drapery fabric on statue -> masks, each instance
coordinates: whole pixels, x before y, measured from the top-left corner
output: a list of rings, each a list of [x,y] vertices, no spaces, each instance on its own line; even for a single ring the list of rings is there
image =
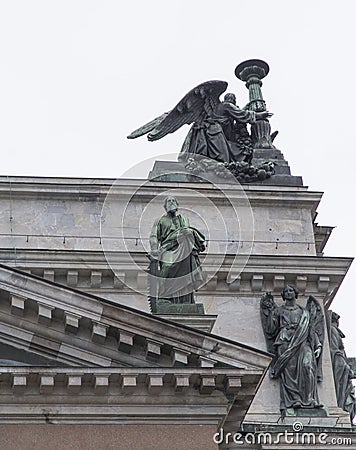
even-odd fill
[[[331,358],[332,362],[338,406],[349,413],[351,421],[353,420],[356,414],[356,410],[355,389],[352,383],[352,378],[356,376],[348,363],[344,347],[343,340],[345,336],[339,328],[339,320],[340,316],[334,312],[330,312],[329,337]]]
[[[157,295],[159,299],[166,299],[173,303],[194,303],[194,299],[193,292],[201,285],[203,280],[201,267],[199,257],[199,253],[205,250],[204,242],[205,238],[200,231],[190,226],[188,218],[185,216],[171,211],[167,211],[167,214],[156,220],[151,230],[150,239],[151,250],[155,253],[155,256],[159,262],[159,270],[157,274],[159,279]]]
[[[281,293],[286,303],[278,308],[269,292],[261,298],[261,319],[267,343],[268,350],[274,353],[275,357],[271,367],[271,377],[280,379],[280,410],[284,411],[290,408],[318,408],[322,406],[319,402],[317,390],[317,382],[321,380],[322,374],[320,358],[324,335],[323,326],[323,318],[320,307],[314,297],[309,297],[306,309],[296,304],[295,300],[298,294],[295,288],[291,286],[286,286]]]
[[[184,154],[187,158],[191,154],[204,156],[222,162],[232,162],[241,159],[241,149],[237,146],[236,142],[239,137],[250,137],[245,127],[240,124],[254,123],[256,119],[256,113],[252,111],[242,110],[230,101],[225,101],[216,105],[210,116],[201,123],[195,123],[192,127],[183,145],[180,159],[184,159]]]

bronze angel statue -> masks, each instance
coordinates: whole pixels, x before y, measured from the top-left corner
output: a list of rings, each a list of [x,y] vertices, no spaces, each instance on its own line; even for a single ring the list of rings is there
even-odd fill
[[[132,139],[147,134],[148,141],[154,141],[174,132],[185,124],[192,124],[181,150],[179,160],[186,161],[190,155],[198,155],[225,163],[240,161],[250,162],[252,158],[252,148],[251,139],[246,125],[273,116],[268,111],[256,112],[246,108],[240,109],[236,104],[235,94],[227,93],[222,101],[218,98],[227,90],[228,82],[215,80],[202,83],[187,93],[171,111],[160,116],[131,133],[127,138]]]
[[[317,382],[322,380],[321,356],[324,340],[324,318],[320,305],[314,297],[309,296],[305,308],[297,304],[298,291],[294,286],[286,285],[282,291],[282,297],[285,303],[281,307],[277,306],[270,292],[265,293],[261,299],[260,307],[262,324],[266,340],[267,350],[275,355],[271,368],[271,377],[280,379],[280,409],[284,415],[288,409],[309,408],[321,408],[317,391]]]

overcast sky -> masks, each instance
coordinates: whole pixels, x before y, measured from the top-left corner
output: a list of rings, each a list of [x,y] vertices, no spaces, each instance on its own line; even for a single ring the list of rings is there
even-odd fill
[[[264,81],[263,92],[269,110],[273,112],[272,129],[280,132],[275,143],[289,161],[293,175],[301,175],[310,189],[325,192],[319,211],[318,224],[336,226],[327,248],[326,254],[336,256],[356,256],[355,232],[356,126],[356,97],[355,28],[356,4],[353,0],[243,1],[238,0],[114,1],[39,1],[2,1],[0,8],[0,117],[1,175],[101,177],[116,178],[143,159],[179,150],[187,128],[154,143],[145,140],[127,141],[126,136],[134,129],[172,107],[195,85],[211,79],[227,80],[241,107],[248,101],[248,90],[234,75],[235,66],[245,59],[261,58],[270,64],[270,73]],[[352,267],[332,307],[341,314],[341,327],[347,336],[346,343],[351,357],[356,356],[355,295],[356,267]]]

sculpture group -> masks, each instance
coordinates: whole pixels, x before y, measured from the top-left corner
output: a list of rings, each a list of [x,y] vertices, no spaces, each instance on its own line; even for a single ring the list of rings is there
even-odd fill
[[[273,115],[267,111],[261,92],[262,80],[269,72],[268,65],[261,60],[249,60],[238,65],[235,71],[237,77],[244,82],[249,90],[249,103],[241,109],[236,105],[235,94],[227,93],[220,99],[228,85],[225,81],[207,81],[190,90],[171,111],[165,113],[131,133],[128,138],[133,139],[147,134],[148,141],[156,141],[186,124],[191,125],[178,158],[192,174],[213,169],[218,176],[225,177],[226,169],[241,182],[262,181],[274,174],[274,163],[266,160],[259,166],[253,166],[254,149],[274,149],[273,141],[277,133],[271,133],[269,118]],[[355,391],[351,380],[356,376],[347,359],[342,340],[344,336],[339,327],[337,314],[330,312],[324,317],[323,308],[314,296],[309,296],[304,306],[297,303],[299,293],[295,286],[287,285],[282,290],[283,305],[278,306],[270,292],[263,294],[260,303],[261,321],[268,351],[274,355],[270,368],[270,376],[280,382],[280,408],[282,416],[327,416],[328,412],[319,400],[318,387],[323,378],[322,360],[325,337],[325,321],[327,325],[330,352],[338,406],[349,413],[352,422],[356,414]],[[200,231],[190,226],[188,218],[178,212],[178,200],[170,195],[164,202],[166,214],[155,221],[150,236],[149,296],[152,312],[157,314],[159,305],[194,304],[194,293],[203,283],[199,254],[205,250],[205,237]]]
[[[323,379],[322,368],[322,354],[325,336],[324,317],[321,306],[313,296],[309,296],[305,308],[297,304],[298,290],[293,286],[287,285],[282,289],[283,306],[277,306],[270,292],[263,294],[260,303],[261,320],[268,351],[275,355],[270,368],[270,374],[272,378],[279,379],[280,385],[280,407],[282,415],[297,414],[299,409],[319,409],[323,408],[318,395],[318,383]],[[351,380],[356,376],[348,363],[342,340],[344,336],[338,327],[339,315],[329,311],[329,342],[338,406],[348,412],[352,421],[356,414],[355,391]]]
[[[160,139],[166,135],[172,133],[185,124],[193,124],[183,144],[179,158],[181,160],[186,160],[191,155],[200,155],[224,163],[229,163],[241,160],[249,161],[252,157],[251,138],[246,127],[247,123],[252,124],[259,120],[266,119],[272,115],[268,111],[257,112],[246,109],[240,109],[236,104],[236,98],[234,94],[228,92],[221,103],[219,97],[227,88],[227,83],[223,81],[209,81],[199,85],[190,91],[168,114],[166,113],[135,131],[128,137],[132,139],[148,133],[148,140],[153,141]]]
[[[270,126],[268,120],[272,115],[266,109],[260,88],[262,84],[261,79],[267,75],[269,68],[265,62],[258,60],[250,60],[239,65],[236,69],[235,73],[241,80],[245,81],[250,93],[250,102],[241,110],[236,104],[235,94],[227,93],[222,102],[219,97],[227,90],[228,82],[215,80],[202,83],[188,92],[171,111],[165,113],[134,131],[127,138],[133,139],[146,134],[149,141],[156,141],[177,130],[186,123],[192,125],[185,139],[178,160],[188,163],[185,168],[197,170],[197,164],[191,164],[191,158],[199,161],[203,160],[202,166],[198,169],[203,170],[210,167],[207,161],[212,161],[218,164],[222,164],[239,179],[239,173],[248,174],[245,181],[263,180],[273,174],[273,167],[267,164],[262,168],[252,166],[253,148],[274,148],[272,142],[277,133],[270,133]],[[212,169],[219,174],[219,166],[213,165]],[[251,132],[247,128],[247,124],[251,124]]]

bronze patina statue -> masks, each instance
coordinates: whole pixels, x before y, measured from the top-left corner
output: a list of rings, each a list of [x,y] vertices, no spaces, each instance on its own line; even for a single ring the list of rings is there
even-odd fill
[[[356,410],[355,389],[352,383],[352,378],[356,378],[356,375],[350,366],[348,362],[344,347],[343,340],[345,336],[339,328],[339,320],[340,316],[334,312],[330,311],[329,318],[329,338],[331,357],[333,369],[335,386],[337,398],[338,406],[349,413],[352,422],[356,414]]]
[[[178,159],[189,173],[195,175],[210,172],[219,178],[235,179],[243,183],[263,181],[275,174],[274,161],[264,160],[257,160],[252,163],[254,149],[274,149],[273,141],[278,132],[271,133],[271,128],[268,120],[272,115],[266,109],[261,90],[262,80],[269,72],[268,64],[258,59],[245,61],[237,66],[235,73],[238,79],[246,82],[246,86],[249,90],[249,103],[241,109],[236,104],[235,94],[227,93],[222,102],[219,97],[226,91],[228,83],[224,81],[214,80],[200,84],[188,92],[171,111],[165,113],[139,128],[131,133],[128,138],[133,139],[146,134],[149,141],[159,140],[168,134],[173,133],[185,124],[192,124],[185,139]],[[250,130],[246,127],[250,124]]]
[[[226,94],[223,103],[219,99],[220,95],[227,89],[227,83],[223,81],[208,81],[199,85],[190,91],[183,98],[169,113],[165,113],[131,133],[127,138],[132,139],[148,133],[148,141],[154,141],[160,139],[168,134],[177,131],[183,124],[193,124],[184,142],[179,159],[184,161],[191,155],[200,155],[220,162],[227,163],[238,161],[250,161],[252,157],[252,150],[251,139],[246,127],[247,123],[254,123],[258,120],[266,119],[272,115],[267,111],[257,112],[236,106],[236,99],[234,94]]]
[[[322,408],[318,398],[317,387],[317,382],[322,379],[321,356],[324,339],[323,313],[319,304],[313,296],[309,297],[305,308],[295,303],[299,293],[295,287],[287,285],[283,288],[282,297],[286,304],[279,307],[275,304],[273,297],[269,291],[261,297],[261,319],[266,340],[268,352],[276,354],[271,367],[271,377],[280,379],[280,408],[283,415],[288,414],[290,410],[307,409]]]
[[[164,200],[164,207],[167,213],[154,222],[150,236],[150,242],[151,252],[149,256],[151,261],[149,270],[150,290],[149,294],[153,313],[157,302],[176,303],[194,303],[194,291],[201,285],[203,280],[201,267],[199,259],[199,254],[205,250],[205,237],[201,232],[189,225],[189,221],[187,217],[178,213],[178,202],[175,197],[169,196]]]

